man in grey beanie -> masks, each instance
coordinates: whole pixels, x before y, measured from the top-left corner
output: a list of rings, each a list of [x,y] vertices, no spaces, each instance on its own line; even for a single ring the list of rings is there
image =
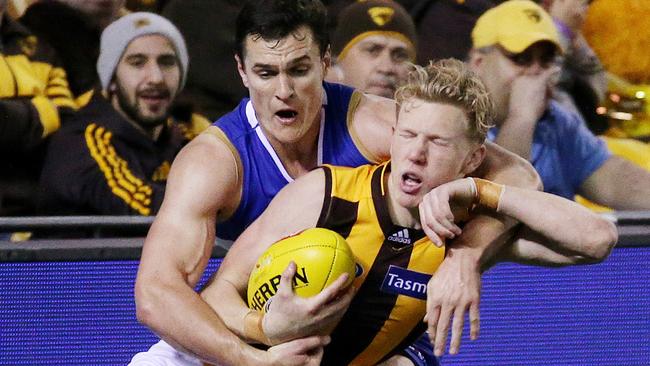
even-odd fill
[[[41,211],[50,214],[130,214],[151,215],[157,212],[162,202],[167,176],[171,162],[182,146],[198,132],[209,125],[208,120],[197,118],[184,122],[172,120],[169,116],[170,107],[185,81],[188,65],[186,46],[181,34],[169,21],[155,14],[139,12],[127,15],[109,25],[102,34],[97,70],[101,84],[101,92],[95,92],[90,102],[68,121],[52,139],[41,178],[42,193],[39,200]]]
[[[114,107],[129,120],[140,125],[159,125],[167,118],[169,108],[176,94],[182,89],[187,75],[188,61],[186,46],[182,36],[172,23],[157,14],[139,12],[125,16],[108,26],[102,34],[97,69],[103,91],[107,94]],[[157,54],[151,51],[152,46],[161,50]],[[148,66],[153,66],[155,70]]]

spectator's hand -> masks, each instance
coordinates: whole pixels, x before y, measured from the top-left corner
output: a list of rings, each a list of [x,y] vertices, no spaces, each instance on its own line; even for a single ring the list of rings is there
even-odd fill
[[[277,345],[269,348],[266,354],[267,356],[268,365],[277,366],[319,366],[323,355],[323,347],[330,342],[330,336],[313,336],[311,337],[298,339]]]
[[[419,206],[420,221],[423,229],[427,236],[436,246],[441,247],[444,243],[444,239],[452,239],[461,234],[462,230],[454,223],[463,219],[467,216],[467,212],[475,197],[475,191],[472,189],[473,185],[470,178],[464,178],[443,184],[435,188],[425,195]]]
[[[318,294],[308,298],[299,297],[293,292],[292,281],[296,271],[296,264],[292,261],[282,274],[277,293],[270,299],[271,303],[267,312],[263,319],[263,329],[265,334],[274,345],[286,341],[313,335],[327,335],[332,331],[347,309],[354,295],[353,286],[342,288],[348,278],[348,274],[343,274],[333,283]]]
[[[443,355],[450,323],[453,317],[452,335],[449,352],[451,354],[458,354],[464,322],[464,315],[469,309],[470,335],[472,340],[478,339],[479,330],[479,307],[481,282],[479,262],[470,249],[455,249],[451,248],[446,257],[432,277],[427,286],[427,313],[424,319],[428,324],[428,331],[434,347],[434,355],[439,356]]]
[[[553,89],[558,80],[561,69],[558,65],[554,65],[545,69],[537,69],[531,68],[513,80],[510,97],[509,109],[509,117],[514,118],[519,121],[528,121],[533,127],[541,117],[547,106]]]

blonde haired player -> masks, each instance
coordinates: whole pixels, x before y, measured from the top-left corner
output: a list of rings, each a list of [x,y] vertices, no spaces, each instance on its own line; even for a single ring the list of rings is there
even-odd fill
[[[485,155],[484,140],[491,116],[491,105],[483,84],[460,61],[443,60],[424,68],[415,66],[408,85],[399,90],[397,97],[400,106],[391,144],[391,161],[380,165],[367,165],[356,168],[325,166],[302,177],[286,187],[277,195],[264,213],[240,236],[227,255],[215,279],[201,294],[232,331],[248,341],[271,345],[318,333],[338,323],[325,350],[322,363],[326,365],[373,365],[389,358],[425,330],[427,324],[435,343],[436,354],[442,353],[448,327],[437,328],[438,321],[448,323],[453,314],[426,301],[432,295],[423,290],[445,256],[444,240],[462,233],[458,218],[478,211],[508,215],[526,226],[513,241],[550,242],[559,252],[574,253],[597,261],[605,258],[617,240],[617,233],[612,223],[569,200],[546,193],[500,185],[484,180],[464,177],[479,166]],[[245,301],[248,277],[258,256],[272,243],[281,238],[309,227],[324,227],[338,232],[348,241],[362,269],[353,282],[356,294],[346,311],[340,310],[337,316],[321,319],[314,303],[293,295],[291,281],[296,269],[292,263],[284,272],[279,286],[266,315],[249,309]],[[463,314],[454,322],[451,354],[458,351]],[[478,336],[478,306],[470,308],[471,338]],[[319,296],[322,301],[316,306],[325,307],[337,294],[326,289]],[[420,224],[422,216],[429,216],[434,223],[424,232]],[[419,210],[426,199],[430,210]],[[454,255],[452,249],[445,255]]]

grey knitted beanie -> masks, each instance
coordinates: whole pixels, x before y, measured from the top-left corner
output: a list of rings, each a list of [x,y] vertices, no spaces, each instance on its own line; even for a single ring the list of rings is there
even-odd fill
[[[100,53],[97,63],[97,69],[103,90],[107,89],[115,72],[115,70],[125,50],[132,40],[144,35],[159,34],[168,38],[174,47],[181,66],[181,74],[179,90],[183,88],[186,80],[189,60],[185,42],[179,30],[168,20],[156,14],[147,12],[135,12],[120,18],[106,27],[101,36]]]

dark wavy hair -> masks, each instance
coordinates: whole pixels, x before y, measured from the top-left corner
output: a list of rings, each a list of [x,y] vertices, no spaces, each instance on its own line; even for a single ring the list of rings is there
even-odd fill
[[[247,36],[251,35],[268,41],[281,40],[302,26],[306,26],[312,31],[315,41],[319,47],[321,56],[324,56],[329,44],[327,12],[325,6],[318,0],[249,0],[245,4],[239,14],[236,22],[235,45],[235,52],[243,61],[245,54],[244,44]]]

